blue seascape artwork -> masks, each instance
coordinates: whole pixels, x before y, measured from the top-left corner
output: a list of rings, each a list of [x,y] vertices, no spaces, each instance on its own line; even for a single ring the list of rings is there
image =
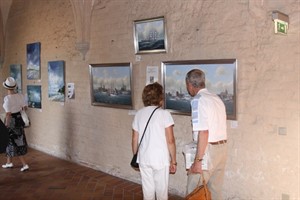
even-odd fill
[[[35,43],[27,44],[27,79],[32,80],[40,79],[40,43],[39,42]]]
[[[41,95],[41,86],[39,85],[27,85],[28,102],[28,107],[41,109],[42,108]]]
[[[49,100],[53,101],[64,102],[65,100],[65,89],[64,70],[64,61],[52,61],[48,62],[48,96]]]
[[[22,93],[22,68],[21,64],[11,64],[10,67],[10,76],[14,78],[16,80],[17,84],[17,91],[18,93]]]

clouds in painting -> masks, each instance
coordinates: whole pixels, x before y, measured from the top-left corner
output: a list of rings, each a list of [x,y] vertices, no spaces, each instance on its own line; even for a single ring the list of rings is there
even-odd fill
[[[206,87],[212,92],[218,94],[227,90],[231,94],[233,94],[234,87],[233,83],[235,64],[191,64],[193,65],[187,64],[189,65],[168,65],[165,70],[166,70],[165,85],[166,92],[174,93],[179,90],[182,93],[188,94],[187,93],[185,82],[185,77],[187,72],[195,68],[201,69],[205,73],[206,77]]]
[[[31,44],[27,44],[27,78],[30,79],[39,79],[40,75],[40,43],[33,43]]]
[[[120,89],[125,86],[126,90],[131,90],[130,80],[130,76],[131,72],[129,67],[127,66],[118,66],[114,67],[110,66],[111,67],[98,67],[92,68],[93,80],[93,84],[94,88],[99,88],[101,87],[113,89]]]
[[[40,43],[32,43],[27,45],[27,68],[29,69],[33,69],[38,70],[40,65]]]
[[[158,21],[153,21],[140,23],[136,24],[136,29],[138,33],[138,41],[146,40],[149,38],[149,34],[153,33],[151,32],[156,32],[157,34],[157,40],[164,39],[164,25],[163,20],[156,20]]]

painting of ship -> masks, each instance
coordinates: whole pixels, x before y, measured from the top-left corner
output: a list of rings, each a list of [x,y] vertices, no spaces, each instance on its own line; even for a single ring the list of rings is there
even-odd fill
[[[129,63],[127,64],[110,64],[108,65],[104,64],[94,65],[90,65],[91,81],[91,87],[92,105],[96,105],[112,107],[132,108],[132,103],[131,80],[131,64]]]

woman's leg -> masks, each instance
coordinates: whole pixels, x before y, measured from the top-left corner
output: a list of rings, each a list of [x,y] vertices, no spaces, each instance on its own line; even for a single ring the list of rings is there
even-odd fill
[[[143,198],[145,200],[155,200],[155,185],[153,177],[153,169],[149,166],[144,166],[140,165],[140,170],[142,182]]]
[[[26,163],[23,155],[21,156],[19,156],[20,161],[22,162],[23,166],[20,171],[22,172],[28,170],[29,168],[29,167]]]
[[[19,156],[20,161],[21,161],[23,166],[27,165],[26,164],[24,156],[22,155],[23,156]]]
[[[8,156],[7,157],[7,164],[8,164],[12,162],[12,158]]]
[[[7,155],[7,160],[6,164],[2,165],[2,168],[12,168],[13,167],[12,158],[11,157]]]
[[[154,176],[155,188],[157,200],[168,200],[168,194],[169,176],[169,166],[166,166],[160,169],[155,169],[154,172]]]

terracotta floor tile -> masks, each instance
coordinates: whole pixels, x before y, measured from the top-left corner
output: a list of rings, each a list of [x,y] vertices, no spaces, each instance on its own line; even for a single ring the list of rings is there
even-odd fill
[[[141,185],[95,170],[85,167],[54,157],[33,149],[29,149],[26,159],[29,164],[30,168],[27,172],[20,172],[21,164],[17,158],[14,158],[14,168],[10,169],[4,169],[0,168],[0,193],[1,197],[5,197],[5,200],[13,200],[17,199],[28,200],[143,200]],[[170,194],[169,200],[181,200],[184,198]],[[0,164],[5,163],[6,159],[4,154],[1,154],[0,159]]]

